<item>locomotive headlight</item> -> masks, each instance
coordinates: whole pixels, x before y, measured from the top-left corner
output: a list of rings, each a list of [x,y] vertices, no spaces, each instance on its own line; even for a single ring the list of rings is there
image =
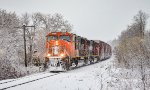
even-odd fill
[[[48,52],[47,57],[50,57],[52,55],[49,53]]]
[[[56,47],[58,45],[58,41],[56,41]]]
[[[60,54],[61,57],[65,57],[65,54],[63,53]]]

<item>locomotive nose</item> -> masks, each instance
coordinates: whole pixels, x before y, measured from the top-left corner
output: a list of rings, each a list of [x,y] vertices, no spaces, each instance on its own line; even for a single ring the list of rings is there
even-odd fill
[[[66,55],[66,53],[64,41],[60,40],[53,40],[49,42],[49,49],[47,55],[48,58],[55,58],[53,57],[57,58],[56,57],[60,58],[64,58]]]

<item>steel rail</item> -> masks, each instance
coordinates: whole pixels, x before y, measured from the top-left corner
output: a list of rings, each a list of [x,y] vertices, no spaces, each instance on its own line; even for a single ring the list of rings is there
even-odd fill
[[[24,82],[10,86],[2,88],[0,88],[0,90],[4,90],[14,87],[18,86],[29,83],[37,81],[43,79],[50,77],[55,76],[61,73],[55,73],[57,74],[50,75],[43,77],[32,80]]]

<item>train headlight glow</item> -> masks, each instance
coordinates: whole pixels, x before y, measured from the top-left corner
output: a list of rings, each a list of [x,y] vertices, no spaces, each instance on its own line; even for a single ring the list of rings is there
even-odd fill
[[[52,55],[49,53],[48,52],[47,57],[50,57]]]
[[[58,41],[56,41],[56,47],[58,45]]]
[[[65,54],[63,53],[60,54],[61,57],[65,57]]]

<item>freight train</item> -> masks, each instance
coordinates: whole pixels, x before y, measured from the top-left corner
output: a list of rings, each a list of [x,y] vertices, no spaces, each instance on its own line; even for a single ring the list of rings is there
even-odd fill
[[[45,66],[51,71],[68,71],[73,64],[76,68],[78,65],[82,60],[85,65],[101,61],[102,60],[110,58],[112,54],[111,47],[110,45],[102,41],[98,40],[88,40],[88,39],[77,35],[72,33],[66,32],[50,32],[46,37],[46,45],[45,62]]]

